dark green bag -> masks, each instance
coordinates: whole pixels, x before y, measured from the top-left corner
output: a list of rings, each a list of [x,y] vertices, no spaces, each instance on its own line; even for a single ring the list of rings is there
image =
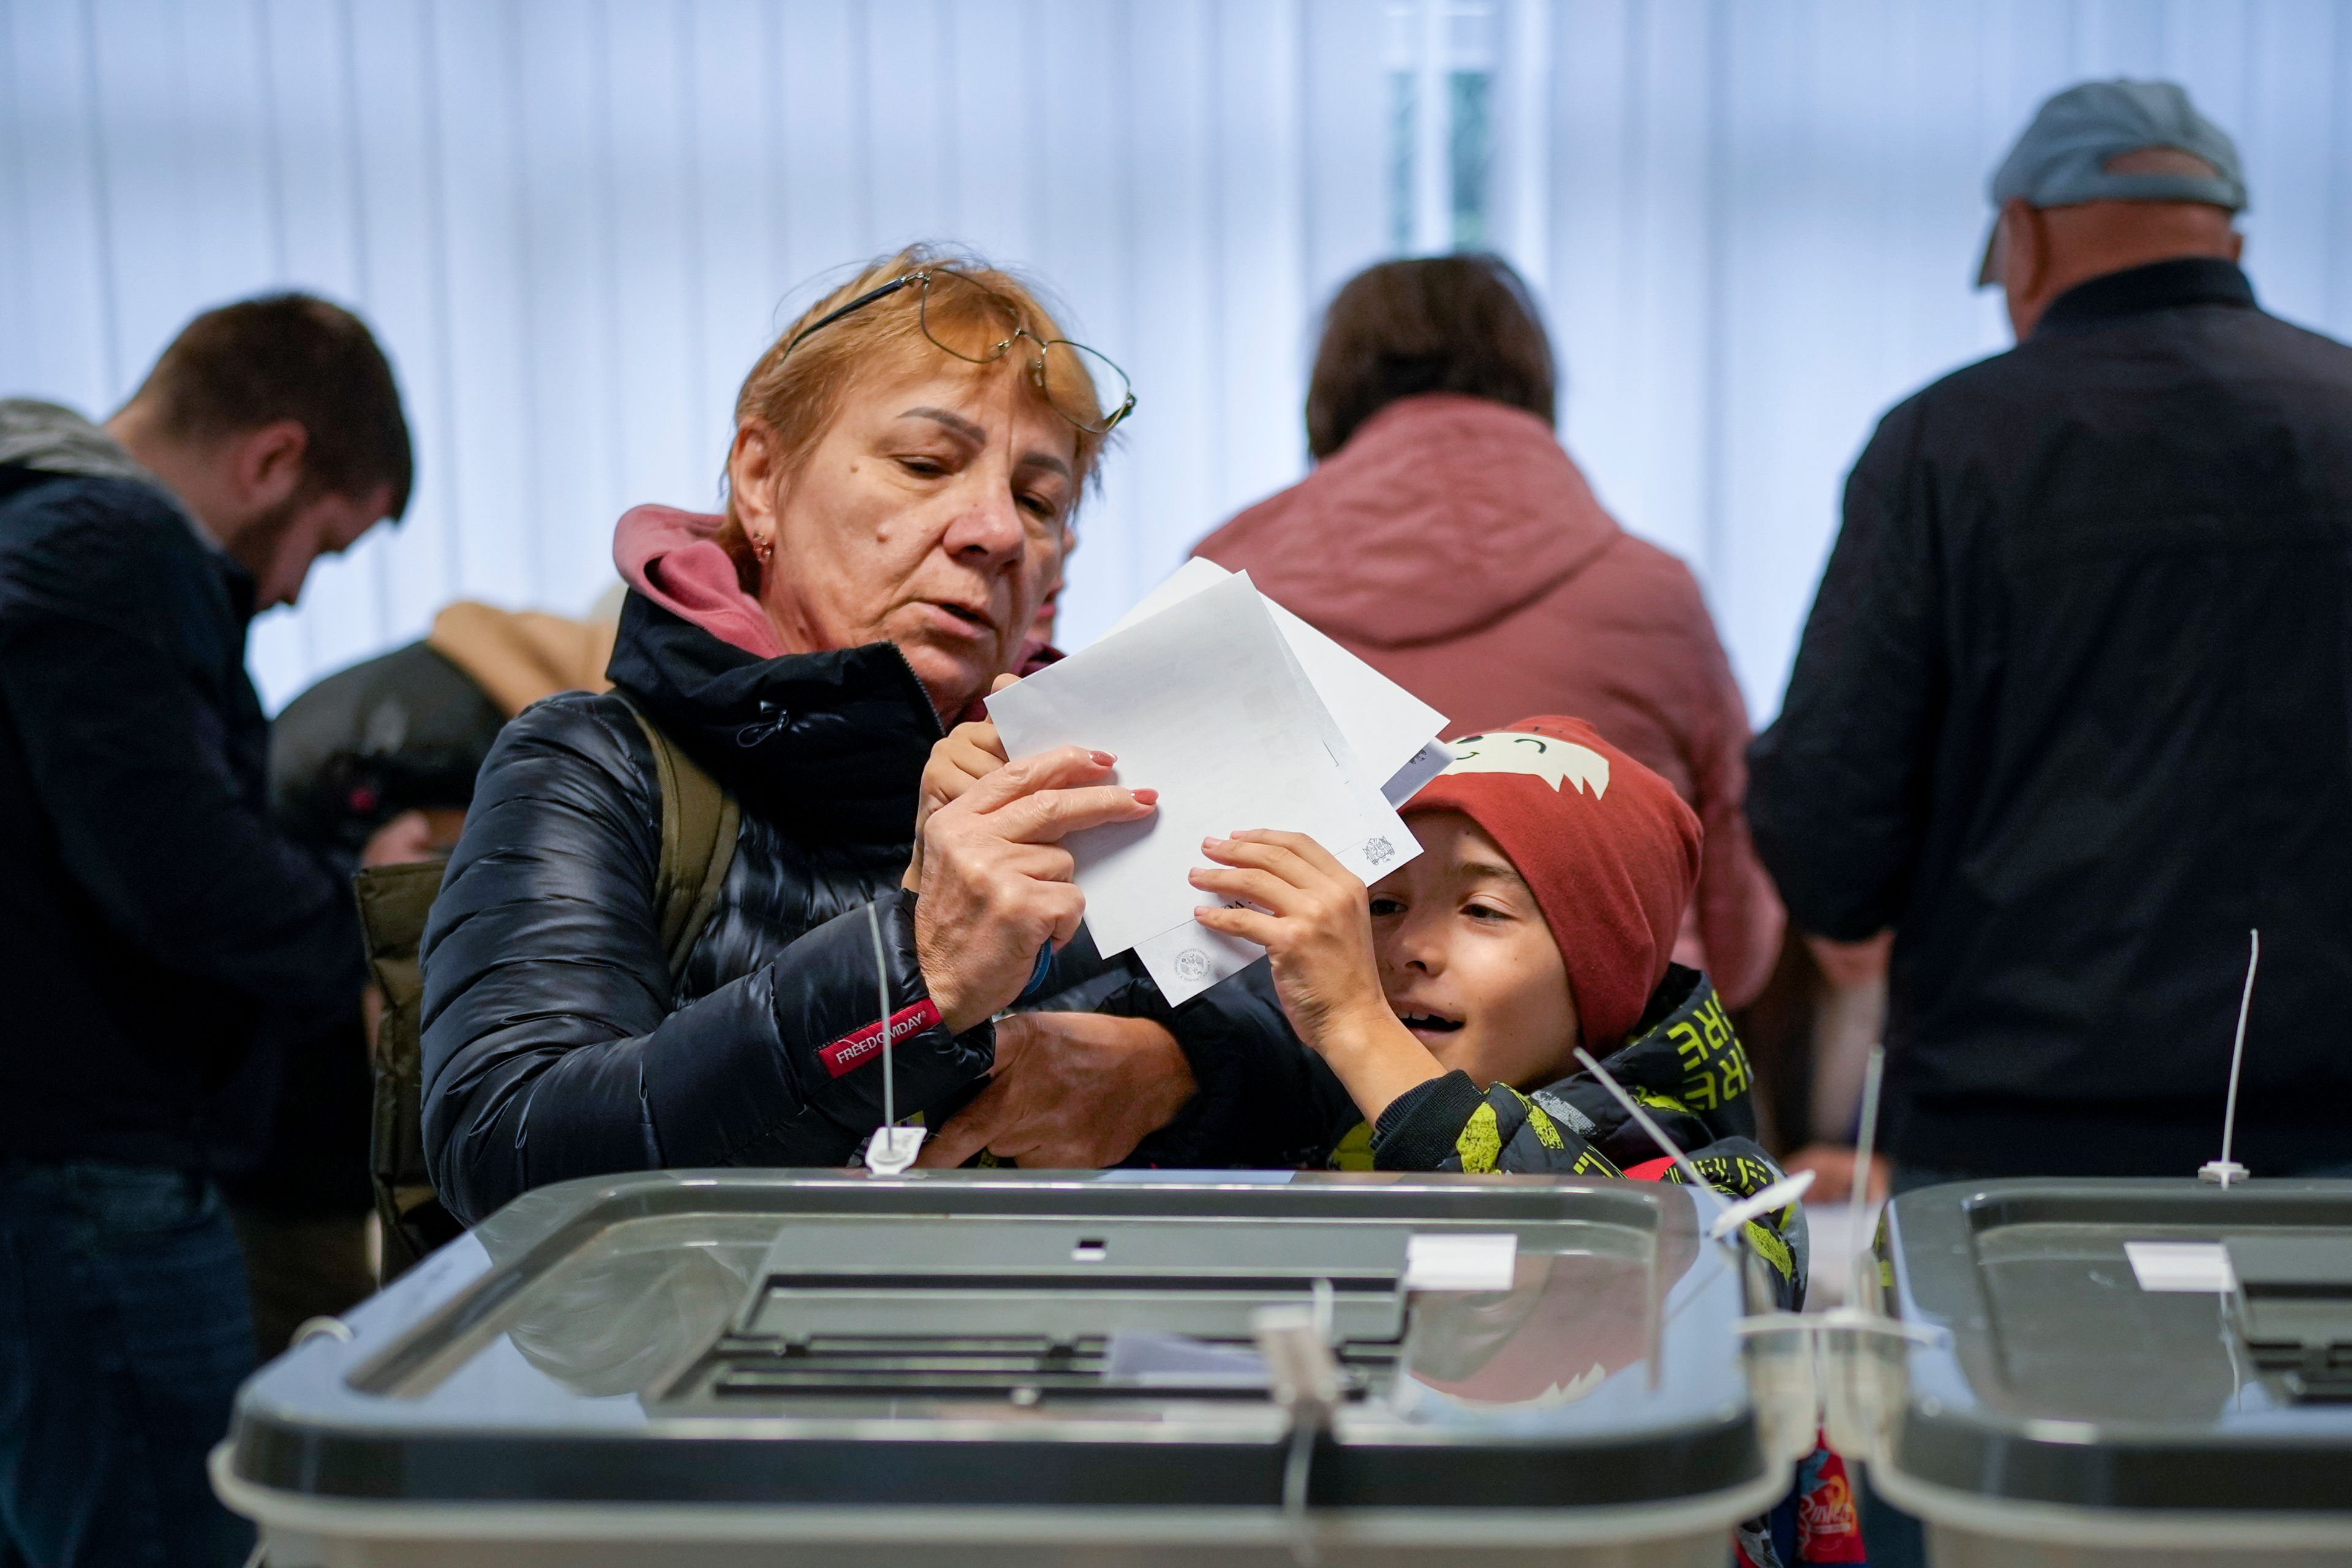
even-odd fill
[[[423,1152],[420,942],[446,868],[436,861],[364,868],[353,879],[365,943],[383,1009],[373,1049],[373,1110],[370,1153],[372,1184],[383,1234],[379,1285],[388,1283],[465,1228],[442,1205],[431,1184]],[[632,710],[652,747],[662,804],[661,847],[656,890],[663,946],[675,981],[714,906],[731,860],[740,823],[740,805],[712,777],[632,705]]]

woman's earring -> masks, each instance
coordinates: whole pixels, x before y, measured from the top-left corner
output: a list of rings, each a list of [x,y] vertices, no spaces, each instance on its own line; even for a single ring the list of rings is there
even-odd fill
[[[756,557],[762,565],[768,564],[772,555],[773,548],[772,536],[762,536],[753,541],[753,550]]]

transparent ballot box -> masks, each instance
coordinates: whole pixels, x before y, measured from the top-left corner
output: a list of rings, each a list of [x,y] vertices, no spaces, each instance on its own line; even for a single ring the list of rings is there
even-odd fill
[[[212,1462],[222,1498],[260,1524],[271,1568],[368,1564],[801,1564],[999,1568],[1086,1564],[1722,1564],[1728,1529],[1781,1496],[1789,1470],[1752,1399],[1739,1325],[1759,1306],[1754,1268],[1700,1235],[1691,1193],[1675,1184],[1366,1174],[923,1172],[906,1177],[772,1171],[656,1173],[570,1183],[529,1194],[254,1377]]]
[[[1832,1439],[1857,1450],[1879,1495],[1927,1522],[1930,1560],[1941,1568],[2297,1568],[2352,1564],[2352,1182],[2240,1181],[2225,1188],[2191,1180],[2009,1180],[1927,1188],[1893,1200],[1878,1239],[1880,1303],[1907,1332],[1832,1339],[1824,1376]]]

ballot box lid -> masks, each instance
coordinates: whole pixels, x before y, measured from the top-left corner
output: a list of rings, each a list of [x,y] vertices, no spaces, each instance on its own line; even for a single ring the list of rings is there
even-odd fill
[[[1753,1265],[1700,1235],[1691,1193],[1672,1184],[1324,1173],[919,1173],[909,1178],[769,1171],[644,1173],[562,1184],[528,1194],[348,1315],[348,1333],[310,1337],[250,1379],[237,1400],[227,1464],[236,1481],[321,1500],[456,1502],[1278,1505],[1293,1427],[1251,1346],[1249,1314],[1282,1303],[1322,1312],[1340,1363],[1341,1395],[1308,1471],[1314,1507],[1562,1508],[1679,1501],[1755,1486],[1769,1474],[1742,1363],[1738,1321],[1760,1305]]]
[[[2240,1181],[2225,1190],[2197,1180],[1996,1180],[1919,1189],[1892,1201],[1877,1242],[1888,1311],[1929,1331],[1903,1351],[1908,1378],[1888,1458],[1902,1476],[1989,1500],[2141,1510],[2315,1512],[2352,1509],[2352,1182]]]

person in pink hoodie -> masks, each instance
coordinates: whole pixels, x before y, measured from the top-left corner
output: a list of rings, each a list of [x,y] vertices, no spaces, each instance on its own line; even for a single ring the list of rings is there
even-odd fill
[[[1625,532],[1602,506],[1555,434],[1555,368],[1547,335],[1522,282],[1498,257],[1462,255],[1387,262],[1356,276],[1331,301],[1310,381],[1305,418],[1316,468],[1301,482],[1245,510],[1196,545],[1195,553],[1252,576],[1257,586],[1448,716],[1448,736],[1481,732],[1530,710],[1575,715],[1668,781],[1699,816],[1705,835],[1702,868],[1676,957],[1708,972],[1731,1006],[1751,1000],[1772,973],[1784,916],[1741,816],[1749,721],[1697,583],[1681,560]]]

